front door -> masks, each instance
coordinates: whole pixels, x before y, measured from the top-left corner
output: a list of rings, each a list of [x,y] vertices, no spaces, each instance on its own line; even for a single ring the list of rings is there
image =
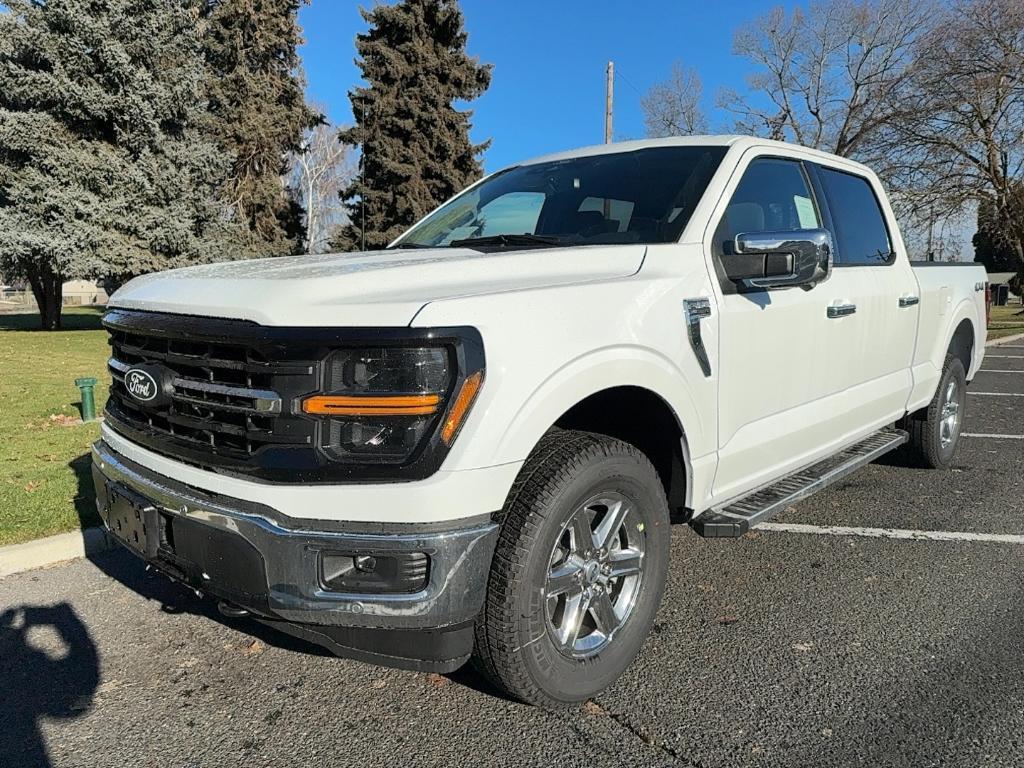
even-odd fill
[[[808,463],[841,444],[852,404],[841,392],[861,375],[853,369],[869,341],[864,314],[848,313],[848,306],[861,306],[874,292],[871,278],[854,271],[835,270],[828,280],[810,289],[790,288],[741,293],[725,275],[723,265],[733,252],[731,246],[737,234],[779,230],[819,229],[826,225],[807,170],[800,160],[782,155],[751,156],[743,159],[718,208],[707,250],[719,280],[720,341],[719,356],[719,457],[713,492],[717,499],[727,499]]]

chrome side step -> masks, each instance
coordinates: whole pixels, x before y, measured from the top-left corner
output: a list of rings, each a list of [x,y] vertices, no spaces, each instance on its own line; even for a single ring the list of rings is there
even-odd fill
[[[772,484],[726,504],[709,510],[693,520],[690,524],[698,534],[707,538],[738,538],[759,523],[764,522],[794,503],[824,488],[908,441],[908,433],[894,428],[887,428],[878,431],[856,444]]]

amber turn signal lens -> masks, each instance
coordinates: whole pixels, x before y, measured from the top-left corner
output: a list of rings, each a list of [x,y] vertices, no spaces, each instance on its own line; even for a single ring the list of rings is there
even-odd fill
[[[483,381],[483,371],[478,371],[465,380],[445,421],[441,433],[442,441],[448,445],[452,443],[477,395]]]
[[[302,402],[302,412],[313,415],[352,416],[419,416],[430,415],[436,412],[441,400],[440,394],[425,394],[424,395],[364,396],[319,395],[308,398]]]

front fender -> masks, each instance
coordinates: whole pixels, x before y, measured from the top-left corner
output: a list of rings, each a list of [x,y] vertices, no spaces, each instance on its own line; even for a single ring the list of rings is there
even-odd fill
[[[564,414],[581,401],[601,391],[616,387],[630,386],[648,390],[662,398],[673,412],[684,435],[691,455],[699,457],[714,450],[712,430],[685,384],[685,374],[668,359],[650,350],[634,346],[612,346],[590,352],[567,363],[544,380],[513,414],[506,429],[494,446],[496,463],[521,460],[526,457],[546,431]]]

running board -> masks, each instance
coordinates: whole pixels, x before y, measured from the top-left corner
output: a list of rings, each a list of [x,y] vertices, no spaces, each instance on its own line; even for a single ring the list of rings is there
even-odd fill
[[[808,467],[725,505],[710,509],[692,521],[691,525],[698,534],[707,538],[738,538],[758,524],[766,521],[794,503],[815,493],[908,441],[908,432],[887,427],[871,435],[860,442]]]

